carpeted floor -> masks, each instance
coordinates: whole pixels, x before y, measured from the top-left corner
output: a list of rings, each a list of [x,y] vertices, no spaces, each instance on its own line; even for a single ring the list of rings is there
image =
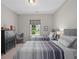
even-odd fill
[[[2,54],[1,57],[1,59],[13,59],[13,57],[16,53],[16,52],[19,47],[22,47],[23,44],[22,43],[20,44],[16,44],[16,47],[11,49],[10,50],[5,53],[7,54]]]

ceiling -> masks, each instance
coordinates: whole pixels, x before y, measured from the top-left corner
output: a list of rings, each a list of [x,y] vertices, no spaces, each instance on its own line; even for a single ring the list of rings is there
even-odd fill
[[[28,4],[27,0],[2,0],[1,3],[6,6],[10,9],[18,14],[51,14],[55,12],[65,1],[66,0],[36,0],[36,5],[32,5]]]

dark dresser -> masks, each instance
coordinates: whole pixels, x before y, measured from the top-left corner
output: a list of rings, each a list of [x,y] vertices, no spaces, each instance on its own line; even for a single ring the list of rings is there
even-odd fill
[[[5,53],[4,54],[9,50],[14,47],[15,47],[15,34],[13,30],[1,30],[1,53]]]

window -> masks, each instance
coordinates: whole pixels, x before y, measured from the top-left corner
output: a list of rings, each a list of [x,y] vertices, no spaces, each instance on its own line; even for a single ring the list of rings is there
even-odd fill
[[[40,35],[40,20],[30,20],[30,34],[31,36],[35,36]]]
[[[32,35],[40,35],[40,25],[32,25]]]

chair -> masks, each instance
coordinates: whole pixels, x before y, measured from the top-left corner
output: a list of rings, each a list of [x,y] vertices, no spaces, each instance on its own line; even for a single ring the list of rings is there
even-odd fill
[[[16,43],[23,43],[24,35],[24,33],[16,33]]]

